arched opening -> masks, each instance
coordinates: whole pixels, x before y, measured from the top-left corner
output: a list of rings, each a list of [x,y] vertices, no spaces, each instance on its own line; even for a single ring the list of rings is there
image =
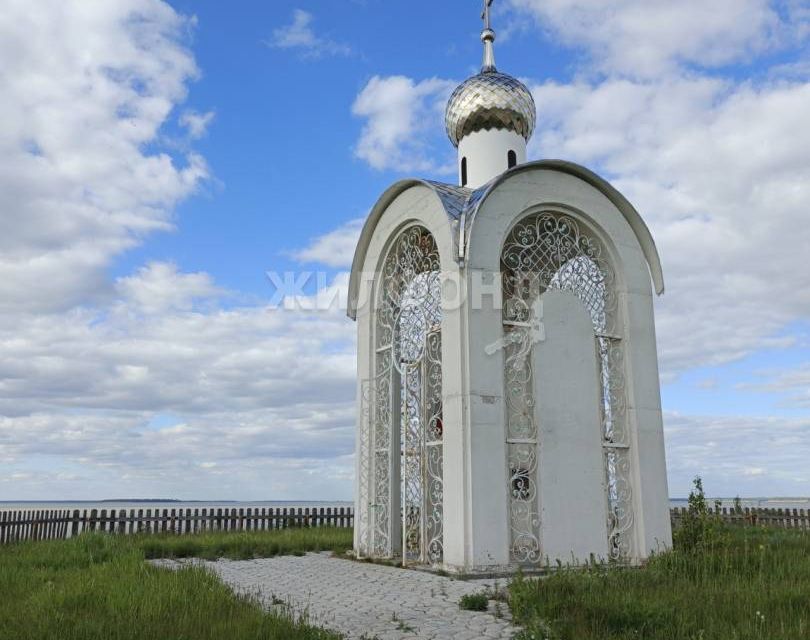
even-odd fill
[[[466,186],[468,182],[467,158],[463,157],[461,161],[461,186]]]
[[[369,478],[372,513],[370,550],[377,557],[401,557],[403,564],[439,564],[443,556],[443,424],[441,344],[441,290],[439,253],[434,238],[423,226],[410,226],[394,239],[378,276],[375,317],[373,402],[369,426],[371,431],[372,471]]]
[[[517,153],[513,150],[509,150],[507,155],[508,165],[508,169],[514,168],[517,164]]]
[[[605,473],[608,552],[616,561],[628,557],[632,548],[633,515],[628,430],[627,426],[622,335],[622,323],[618,321],[618,306],[613,265],[606,249],[594,233],[569,216],[559,213],[543,212],[527,216],[512,229],[504,244],[501,256],[505,358],[506,435],[510,475],[508,487],[511,557],[515,563],[534,564],[543,560],[537,480],[540,433],[535,412],[536,403],[532,352],[537,342],[538,328],[542,326],[542,309],[536,305],[546,290],[570,291],[587,310],[592,323],[598,381],[601,447]]]

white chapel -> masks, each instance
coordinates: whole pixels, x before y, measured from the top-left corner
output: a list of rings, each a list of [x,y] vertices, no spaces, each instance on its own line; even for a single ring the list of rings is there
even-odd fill
[[[355,551],[361,557],[390,559],[467,574],[501,572],[594,561],[641,562],[653,552],[672,545],[652,296],[664,293],[662,269],[654,239],[640,214],[613,186],[587,168],[561,160],[527,161],[527,144],[536,125],[536,107],[530,91],[519,80],[496,69],[489,5],[493,0],[484,0],[483,67],[454,91],[446,107],[446,132],[458,152],[458,185],[413,178],[392,184],[370,212],[357,246],[351,274],[348,315],[357,322],[359,391],[356,450]]]

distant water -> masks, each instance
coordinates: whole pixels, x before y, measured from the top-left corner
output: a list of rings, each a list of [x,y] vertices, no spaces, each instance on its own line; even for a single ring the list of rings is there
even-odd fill
[[[136,509],[234,508],[309,508],[350,507],[354,504],[350,501],[182,501],[160,500],[113,500],[109,501],[0,501],[0,511],[11,510],[105,509],[107,510]],[[810,498],[765,497],[740,499],[743,507],[756,508],[810,509]],[[670,507],[688,507],[688,500],[684,498],[671,498]],[[721,498],[722,507],[734,507],[734,498]],[[712,507],[717,499],[711,498],[706,500]]]
[[[0,501],[0,511],[17,510],[45,510],[104,509],[108,510],[135,509],[147,509],[226,508],[311,508],[348,507],[352,506],[352,502],[346,501],[255,501],[251,502],[229,501],[182,501],[160,500],[113,500],[109,501]]]

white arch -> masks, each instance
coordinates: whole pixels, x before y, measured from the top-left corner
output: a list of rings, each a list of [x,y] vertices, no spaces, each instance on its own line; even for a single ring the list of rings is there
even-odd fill
[[[432,191],[445,213],[448,223],[455,231],[452,243],[456,262],[462,265],[469,259],[470,238],[481,206],[509,179],[528,172],[544,170],[556,172],[574,177],[593,187],[610,201],[626,221],[633,233],[645,258],[656,293],[662,295],[665,289],[663,271],[658,251],[651,232],[638,212],[628,200],[606,180],[583,166],[571,162],[559,160],[544,160],[520,165],[508,171],[478,190],[474,190],[418,179],[408,179],[397,182],[384,193],[373,207],[363,227],[354,256],[350,277],[347,315],[356,320],[361,283],[361,272],[376,229],[384,213],[399,196],[413,187],[426,187]]]

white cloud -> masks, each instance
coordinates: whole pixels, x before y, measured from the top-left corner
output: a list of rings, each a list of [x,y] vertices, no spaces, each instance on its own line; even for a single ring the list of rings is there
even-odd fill
[[[117,281],[116,287],[121,296],[132,303],[133,307],[145,313],[158,313],[176,310],[190,310],[196,300],[216,297],[222,293],[213,283],[207,273],[178,273],[176,265],[169,263],[152,262],[141,268],[136,275],[122,278]]]
[[[178,493],[193,497],[267,497],[346,496],[349,484],[354,378],[353,328],[341,311],[306,314],[286,313],[259,306],[224,306],[223,293],[206,273],[182,273],[174,264],[153,262],[114,282],[107,277],[112,260],[153,231],[171,229],[174,205],[194,192],[208,174],[204,159],[190,151],[180,159],[158,149],[163,126],[186,97],[188,84],[199,74],[192,55],[184,44],[192,22],[158,0],[42,2],[34,4],[10,0],[0,14],[0,74],[5,80],[0,110],[0,351],[0,498],[83,498]],[[189,110],[181,116],[193,137],[200,135],[210,116]],[[151,426],[162,412],[178,416],[177,424],[161,429]],[[218,463],[226,474],[185,464],[195,460]]]
[[[508,4],[514,9],[535,19],[541,27],[547,28],[564,43],[576,48],[585,48],[592,57],[593,62],[606,72],[618,72],[635,77],[654,78],[681,65],[709,68],[753,59],[758,53],[786,45],[796,38],[799,25],[791,19],[799,17],[797,6],[791,18],[783,19],[768,0],[716,0],[712,2],[697,0],[681,0],[677,3],[666,0],[509,0]]]
[[[305,57],[316,58],[326,55],[338,55],[347,56],[353,53],[351,47],[344,43],[334,41],[317,35],[312,28],[314,18],[312,14],[297,8],[293,13],[292,22],[288,25],[274,29],[272,40],[267,41],[268,46],[281,49],[292,49],[299,50]]]
[[[807,464],[808,442],[810,438],[810,420],[772,418],[687,416],[678,414],[666,414],[665,421],[670,496],[686,498],[691,487],[691,481],[697,475],[702,476],[707,494],[713,497],[726,497],[805,496],[810,482],[810,468]]]
[[[791,367],[780,370],[771,370],[758,372],[763,379],[761,383],[748,383],[739,385],[740,389],[758,392],[778,394],[782,399],[782,404],[789,407],[810,409],[810,361],[796,367]]]
[[[455,85],[453,81],[434,78],[418,82],[403,76],[374,76],[367,84],[357,97],[352,108],[353,114],[366,120],[355,150],[355,155],[377,170],[391,169],[401,172],[437,172],[450,173],[454,171],[454,162],[437,162],[427,141],[431,133],[436,135],[443,123],[443,115],[446,102]]]
[[[0,74],[7,80],[0,108],[0,391],[0,498],[86,498],[178,494],[189,497],[336,498],[350,494],[355,368],[354,329],[342,310],[290,313],[263,306],[233,304],[238,297],[218,287],[208,273],[184,273],[173,263],[152,262],[114,281],[107,276],[113,259],[154,231],[171,229],[174,207],[208,177],[205,160],[191,151],[179,158],[159,149],[163,128],[185,99],[189,83],[199,75],[184,35],[194,23],[158,0],[47,2],[33,5],[13,0],[0,15]],[[192,140],[203,135],[214,114],[186,109],[179,118]],[[346,278],[338,277],[320,298],[345,294]],[[314,243],[312,257],[326,244]]]
[[[202,138],[206,134],[209,127],[215,116],[215,112],[211,111],[204,113],[200,113],[194,110],[185,110],[180,118],[180,124],[188,129],[189,135],[192,139],[197,139]]]
[[[197,75],[197,67],[182,41],[190,20],[177,15],[169,6],[156,0],[43,2],[37,5],[11,0],[0,15],[0,74],[4,79],[3,99],[0,103],[0,308],[5,314],[14,310],[57,311],[110,293],[103,273],[112,257],[136,243],[145,233],[171,227],[171,209],[208,176],[205,161],[192,152],[177,160],[164,152],[146,152],[146,144],[155,141],[174,106],[186,97],[187,83]]]
[[[97,310],[76,310],[64,315],[28,317],[23,325],[9,318],[0,324],[0,341],[5,356],[0,369],[0,413],[7,416],[80,409],[170,412],[177,415],[223,411],[251,411],[309,403],[346,402],[353,398],[354,330],[341,309],[308,313],[277,310],[266,307],[238,307],[227,310],[166,307],[178,301],[166,299],[165,286],[154,286],[154,279],[145,286],[133,285],[125,291],[137,293],[135,299],[122,298]],[[181,277],[207,279],[203,273]]]
[[[307,411],[288,415],[268,412],[241,416],[239,420],[224,414],[192,419],[181,428],[153,431],[144,427],[138,416],[83,414],[69,416],[37,415],[14,419],[13,424],[0,417],[0,435],[19,459],[6,461],[0,468],[0,496],[18,499],[95,499],[150,496],[154,497],[217,500],[232,499],[262,500],[343,499],[351,493],[352,457],[348,452],[353,444],[351,430],[322,423],[303,430],[300,425],[311,417]],[[328,410],[339,416],[347,413],[346,409],[321,407],[320,419]],[[69,471],[53,471],[54,460],[59,460]]]
[[[365,218],[350,220],[342,226],[312,240],[308,246],[295,252],[293,256],[299,261],[307,263],[316,263],[332,267],[341,268],[351,267],[355,250]]]
[[[0,436],[6,473],[0,472],[0,498],[48,498],[70,487],[72,497],[93,498],[117,495],[166,495],[167,490],[186,497],[336,498],[349,496],[353,437],[355,366],[354,328],[341,309],[306,313],[251,306],[222,309],[217,300],[218,291],[206,273],[181,274],[172,265],[150,264],[132,276],[119,280],[109,305],[61,314],[6,318],[0,320]],[[80,478],[63,486],[38,470],[34,460],[51,460],[46,468],[81,469]],[[30,481],[1,484],[4,475],[17,472],[34,473]],[[99,485],[95,480],[114,467],[116,478]],[[317,470],[321,477],[307,479],[306,470]],[[155,419],[162,415],[178,416],[167,423]],[[207,467],[190,467],[186,462],[208,462]]]
[[[630,198],[650,225],[661,252],[668,292],[658,303],[659,344],[665,373],[672,374],[690,367],[712,365],[736,359],[767,346],[787,346],[796,340],[782,330],[796,320],[810,317],[810,275],[799,247],[810,244],[810,229],[804,222],[810,197],[810,158],[804,150],[810,145],[810,131],[802,124],[810,94],[810,83],[793,80],[738,84],[714,78],[684,77],[651,82],[610,79],[598,83],[546,84],[533,87],[540,116],[539,132],[531,146],[531,155],[571,159],[601,169]]]

